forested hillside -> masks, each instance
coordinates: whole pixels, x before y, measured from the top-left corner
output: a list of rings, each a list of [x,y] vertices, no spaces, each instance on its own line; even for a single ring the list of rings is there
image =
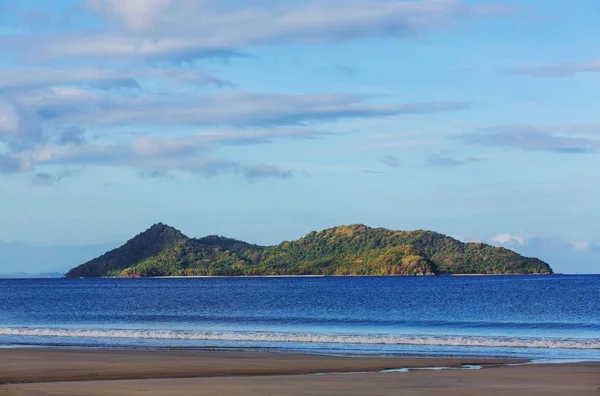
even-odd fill
[[[552,273],[550,266],[539,259],[524,257],[510,250],[480,243],[463,243],[450,237],[431,231],[396,231],[359,225],[342,226],[311,233],[297,240],[283,242],[275,246],[261,246],[219,236],[209,236],[197,239],[188,237],[172,227],[159,223],[128,241],[124,245],[69,271],[66,277],[107,277],[199,276],[284,275],[429,275],[452,274],[519,274]]]

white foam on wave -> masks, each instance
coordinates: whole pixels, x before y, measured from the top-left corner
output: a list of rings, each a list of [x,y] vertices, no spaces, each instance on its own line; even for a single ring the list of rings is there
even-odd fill
[[[219,341],[258,342],[284,342],[307,343],[342,344],[417,345],[448,346],[500,347],[517,348],[587,349],[600,349],[600,339],[590,338],[529,338],[507,337],[453,336],[429,336],[374,334],[330,334],[308,333],[254,332],[213,332],[191,331],[174,331],[106,329],[72,329],[50,328],[10,328],[0,328],[0,336],[62,337],[83,338],[155,339],[162,340]]]

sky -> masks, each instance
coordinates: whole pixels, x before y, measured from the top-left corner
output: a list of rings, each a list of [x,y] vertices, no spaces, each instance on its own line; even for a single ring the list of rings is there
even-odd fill
[[[169,223],[193,238],[215,233],[261,244],[273,244],[335,225],[358,223],[400,230],[431,229],[465,241],[482,241],[539,257],[563,273],[600,273],[600,44],[600,3],[596,0],[330,0],[56,0],[0,0],[0,271],[62,271],[109,246],[116,246],[157,222]]]

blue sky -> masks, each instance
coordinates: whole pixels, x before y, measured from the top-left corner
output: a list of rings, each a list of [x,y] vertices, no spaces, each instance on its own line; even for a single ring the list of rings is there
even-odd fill
[[[485,241],[544,258],[559,272],[600,273],[600,179],[600,101],[600,50],[598,46],[600,5],[597,0],[533,0],[511,1],[424,0],[276,1],[147,0],[21,1],[0,0],[0,265],[0,270],[62,270],[70,266],[55,257],[30,264],[17,261],[14,251],[28,245],[33,252],[59,247],[117,244],[161,220],[192,236],[220,234],[266,245],[299,237],[311,231],[341,224],[360,223],[397,229],[431,229],[465,240]]]

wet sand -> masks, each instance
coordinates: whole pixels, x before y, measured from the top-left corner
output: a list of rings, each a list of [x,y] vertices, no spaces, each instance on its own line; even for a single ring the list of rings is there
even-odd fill
[[[248,352],[188,350],[140,351],[31,349],[0,349],[0,395],[220,395],[425,395],[441,393],[449,395],[591,395],[600,395],[600,363],[584,363],[548,365],[503,366],[517,361],[505,359],[454,358],[338,357],[313,355]],[[432,367],[460,367],[464,365],[482,365],[484,369],[476,370],[457,369],[437,371],[416,369]],[[379,373],[382,369],[413,368],[408,372],[395,372]],[[341,372],[361,372],[353,374],[333,374]]]

